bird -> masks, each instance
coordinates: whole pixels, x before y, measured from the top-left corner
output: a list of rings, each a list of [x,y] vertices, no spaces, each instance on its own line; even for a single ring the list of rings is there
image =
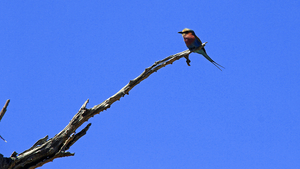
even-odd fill
[[[217,63],[208,56],[204,47],[199,50],[198,48],[202,45],[202,43],[200,39],[198,38],[193,30],[186,28],[179,32],[178,33],[182,34],[184,41],[186,45],[191,51],[202,55],[209,61],[213,64],[219,69],[222,71],[223,70],[219,67],[225,68],[224,67]]]

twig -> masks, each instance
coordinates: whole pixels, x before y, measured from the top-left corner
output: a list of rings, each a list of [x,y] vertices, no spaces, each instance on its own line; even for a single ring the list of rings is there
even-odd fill
[[[0,122],[3,117],[7,109],[8,105],[10,101],[10,99],[8,99],[5,104],[1,111],[0,112]],[[3,138],[0,134],[0,138],[6,142],[8,142]]]
[[[8,99],[5,104],[0,113],[0,122],[5,113],[7,109],[8,105],[10,101],[10,99]]]
[[[6,142],[8,142],[3,138],[0,134],[0,138]]]

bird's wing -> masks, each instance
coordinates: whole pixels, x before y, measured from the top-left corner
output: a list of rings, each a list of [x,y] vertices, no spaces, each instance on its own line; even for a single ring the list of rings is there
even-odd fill
[[[202,46],[202,43],[200,39],[195,35],[196,38],[200,43]],[[206,53],[206,51],[204,47],[202,48],[205,53]]]
[[[195,35],[196,39],[202,44],[201,40]]]

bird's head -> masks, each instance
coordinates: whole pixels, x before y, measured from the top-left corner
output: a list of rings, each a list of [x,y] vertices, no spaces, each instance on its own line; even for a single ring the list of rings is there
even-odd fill
[[[183,35],[181,36],[187,35],[185,34],[193,33],[191,34],[195,35],[195,32],[193,30],[187,28],[183,29],[181,32],[177,32]]]

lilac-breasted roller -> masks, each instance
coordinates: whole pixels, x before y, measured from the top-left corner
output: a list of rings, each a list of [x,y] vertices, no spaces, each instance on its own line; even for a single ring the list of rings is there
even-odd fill
[[[204,47],[202,49],[198,50],[197,50],[202,44],[201,40],[196,36],[194,31],[190,29],[186,28],[179,32],[177,32],[183,35],[184,41],[186,45],[189,49],[190,51],[195,52],[202,55],[213,64],[219,69],[222,71],[220,67],[224,68],[224,67],[217,63],[208,56]]]

